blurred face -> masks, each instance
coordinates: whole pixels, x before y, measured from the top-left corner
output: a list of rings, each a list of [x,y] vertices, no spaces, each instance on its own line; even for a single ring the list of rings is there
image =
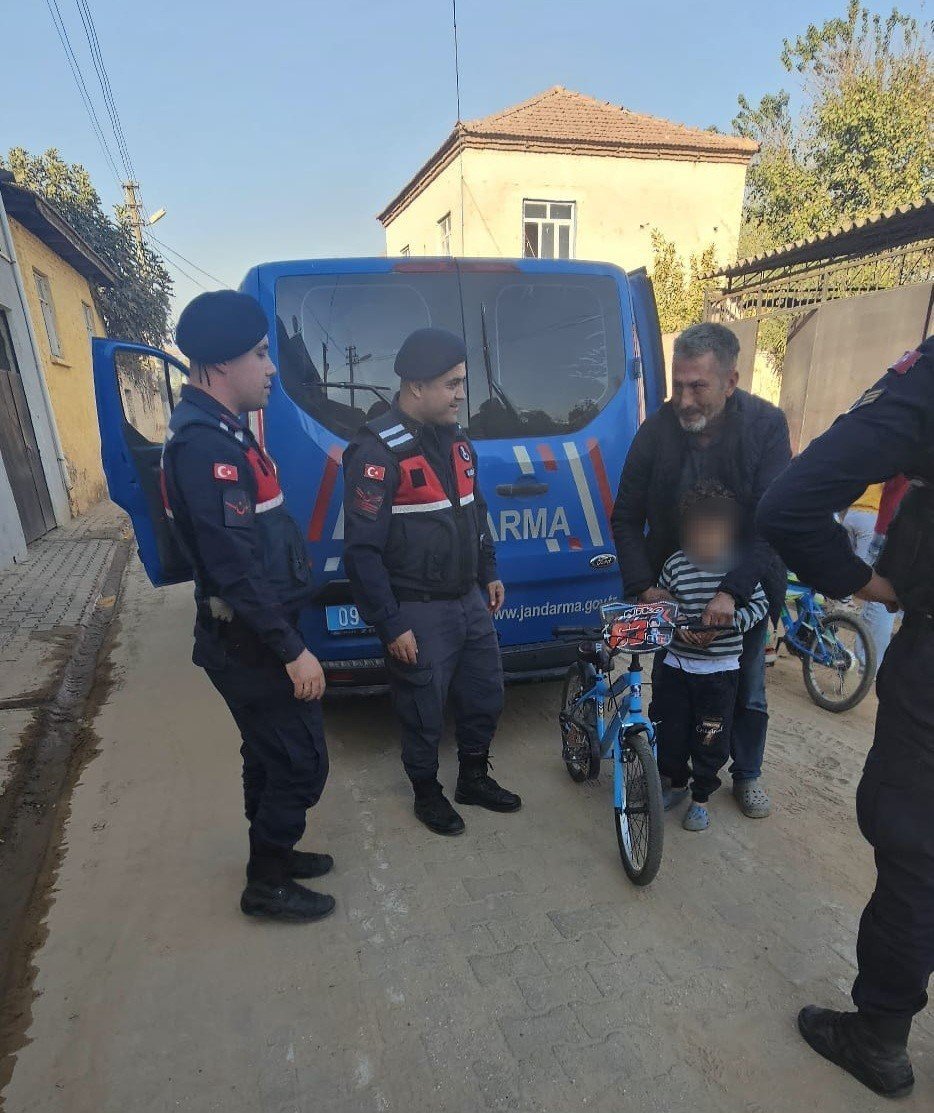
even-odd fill
[[[724,374],[712,351],[691,359],[675,356],[672,367],[672,383],[671,400],[681,426],[685,431],[695,434],[701,433],[722,413],[728,399],[736,389],[738,378],[736,370]]]
[[[460,410],[466,397],[466,365],[462,362],[443,375],[429,381],[408,383],[405,409],[414,417],[423,423],[439,425],[452,425],[458,422]]]
[[[269,344],[268,337],[264,337],[254,348],[240,356],[221,365],[233,404],[230,408],[236,413],[243,413],[264,408],[268,401],[273,377],[277,374],[276,369],[269,355]]]
[[[682,530],[682,547],[692,562],[699,566],[719,566],[729,561],[735,539],[733,524],[727,519],[715,516],[707,517],[698,516],[690,520]]]

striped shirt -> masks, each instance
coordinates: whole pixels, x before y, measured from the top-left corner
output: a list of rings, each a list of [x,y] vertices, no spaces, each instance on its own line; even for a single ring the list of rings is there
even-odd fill
[[[731,569],[700,569],[690,561],[683,551],[679,550],[667,560],[660,575],[659,586],[670,592],[679,605],[679,614],[693,621],[699,620],[709,602],[718,591],[723,578]],[[742,635],[765,618],[768,612],[768,601],[760,583],[758,584],[748,605],[735,608],[735,631],[722,631],[706,649],[677,640],[673,644],[671,653],[678,658],[690,661],[719,662],[724,669],[735,668],[742,650]]]

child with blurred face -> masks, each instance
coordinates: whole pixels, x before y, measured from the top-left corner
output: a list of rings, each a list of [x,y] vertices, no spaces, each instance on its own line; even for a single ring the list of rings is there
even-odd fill
[[[687,831],[704,831],[709,825],[707,799],[721,784],[718,774],[729,757],[730,734],[738,687],[742,634],[764,618],[769,606],[760,584],[747,606],[736,608],[733,628],[726,631],[682,631],[655,673],[651,718],[658,723],[658,762],[665,788],[666,809],[686,798],[690,781],[691,802],[682,824]],[[666,562],[657,585],[670,593],[679,605],[680,615],[698,622],[725,577],[738,563],[738,506],[731,492],[715,481],[702,481],[688,491],[681,503],[681,549]]]

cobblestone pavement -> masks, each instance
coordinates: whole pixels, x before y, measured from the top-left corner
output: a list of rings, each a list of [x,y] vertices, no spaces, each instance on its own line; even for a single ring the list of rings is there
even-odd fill
[[[107,501],[66,525],[51,532],[29,546],[27,559],[0,571],[0,791],[2,787],[6,758],[17,745],[21,731],[30,719],[30,709],[52,696],[67,659],[98,598],[99,589],[112,560],[116,543],[127,527],[124,513]]]
[[[37,1000],[6,1096],[8,1113],[209,1113],[312,1113],[542,1111],[741,1113],[865,1113],[888,1106],[808,1051],[794,1031],[794,1012],[809,1000],[843,1007],[854,970],[854,931],[871,879],[871,857],[852,819],[855,783],[870,737],[872,702],[842,717],[821,712],[808,701],[795,663],[781,661],[772,674],[768,780],[777,808],[770,821],[745,821],[725,791],[712,801],[712,829],[701,835],[685,833],[671,816],[661,874],[647,890],[632,888],[619,867],[606,783],[574,785],[563,771],[555,726],[556,684],[510,688],[495,757],[495,775],[525,797],[522,812],[505,816],[464,808],[468,832],[457,840],[433,836],[413,820],[386,700],[343,702],[327,709],[333,772],[306,845],[333,851],[338,867],[321,887],[337,895],[339,912],[319,925],[300,927],[249,922],[236,911],[246,849],[245,825],[239,814],[237,743],[225,710],[205,679],[189,665],[191,601],[185,588],[153,593],[137,568],[131,575],[113,662],[115,687],[95,721],[100,749],[76,788],[47,940],[38,954]],[[922,1015],[913,1036],[917,1091],[901,1108],[926,1111],[934,1106],[934,1016]],[[443,780],[454,784],[451,748],[444,755]]]

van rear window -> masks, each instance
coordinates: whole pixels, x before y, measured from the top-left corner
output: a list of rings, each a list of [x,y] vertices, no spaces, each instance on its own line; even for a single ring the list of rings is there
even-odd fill
[[[519,271],[466,269],[459,271],[287,277],[277,281],[277,326],[280,376],[286,392],[304,410],[336,434],[350,438],[365,421],[386,409],[399,385],[392,366],[401,341],[416,328],[436,326],[465,334],[468,351],[468,401],[462,418],[473,438],[516,438],[574,432],[589,423],[617,391],[626,373],[618,289],[611,277],[569,274],[530,274]]]

